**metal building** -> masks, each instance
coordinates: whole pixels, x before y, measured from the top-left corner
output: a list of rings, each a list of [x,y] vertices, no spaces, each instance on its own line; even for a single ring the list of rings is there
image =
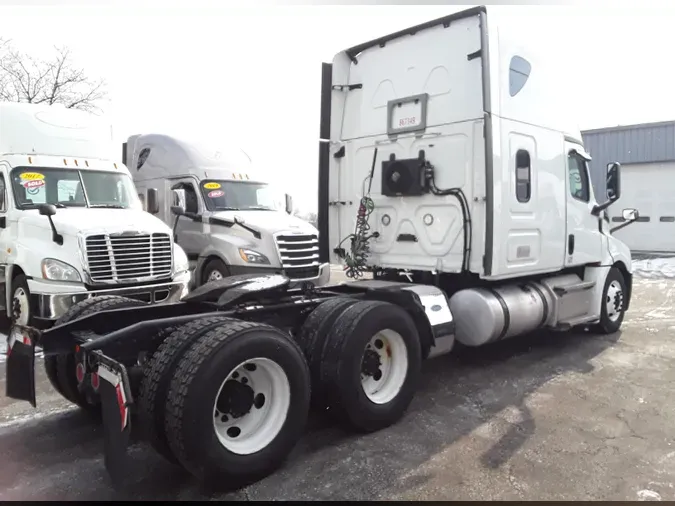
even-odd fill
[[[593,159],[590,164],[592,182],[597,199],[602,202],[606,196],[605,176],[607,163],[617,161],[622,164],[621,178],[622,194],[620,200],[608,209],[611,221],[616,224],[622,220],[621,211],[625,208],[637,208],[640,213],[640,220],[617,232],[616,236],[629,245],[634,252],[675,252],[675,121],[595,129],[582,132],[585,147]]]

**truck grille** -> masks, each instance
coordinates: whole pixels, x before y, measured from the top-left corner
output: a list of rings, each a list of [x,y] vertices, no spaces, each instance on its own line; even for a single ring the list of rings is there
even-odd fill
[[[172,248],[171,239],[168,234],[156,233],[131,235],[120,234],[102,235],[93,235],[86,238],[86,257],[89,275],[93,282],[123,282],[141,278],[150,280],[171,275],[172,267]]]
[[[279,251],[282,266],[287,276],[292,279],[303,279],[317,277],[319,272],[319,254],[318,237],[316,234],[306,235],[280,234],[276,236],[276,240]]]

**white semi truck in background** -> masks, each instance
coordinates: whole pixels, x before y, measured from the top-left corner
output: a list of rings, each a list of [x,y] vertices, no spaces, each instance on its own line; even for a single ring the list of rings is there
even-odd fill
[[[243,482],[264,476],[279,467],[303,433],[310,405],[357,432],[371,432],[392,425],[404,415],[417,390],[425,360],[451,351],[456,340],[468,346],[480,346],[538,329],[563,330],[585,325],[604,335],[620,329],[632,295],[631,252],[613,236],[602,211],[620,198],[620,165],[608,165],[608,195],[596,198],[591,187],[586,153],[578,130],[572,130],[554,107],[565,100],[533,45],[518,43],[484,6],[462,11],[341,51],[323,70],[319,172],[319,260],[343,262],[354,279],[370,271],[376,278],[320,287],[289,288],[290,278],[279,274],[234,276],[200,286],[177,303],[104,311],[80,317],[87,307],[74,308],[71,322],[44,332],[30,327],[14,327],[10,340],[6,394],[35,403],[35,388],[31,375],[32,353],[37,342],[49,356],[73,352],[86,356],[86,378],[100,378],[98,390],[85,378],[81,387],[102,401],[106,442],[106,465],[113,477],[122,478],[131,420],[129,411],[135,409],[154,449],[204,480]],[[637,210],[625,209],[626,224],[637,219]],[[178,201],[175,213],[186,211]]]
[[[292,200],[290,195],[281,193],[257,174],[247,154],[239,149],[213,146],[203,143],[160,134],[132,135],[123,146],[123,161],[130,168],[140,198],[144,200],[147,191],[157,191],[159,196],[156,207],[145,207],[148,212],[157,216],[164,222],[175,226],[175,239],[187,253],[193,272],[192,281],[194,286],[233,275],[252,273],[283,273],[296,282],[307,282],[321,286],[328,282],[331,268],[327,262],[318,263],[318,232],[314,226],[292,215]],[[178,217],[173,214],[172,208],[177,201],[185,208],[185,215]]]
[[[4,316],[19,324],[49,326],[77,303],[94,295],[124,295],[148,302],[175,301],[186,293],[189,276],[185,253],[173,242],[170,227],[143,211],[128,170],[112,158],[111,126],[93,115],[59,106],[7,103],[0,103],[0,289],[0,307]]]

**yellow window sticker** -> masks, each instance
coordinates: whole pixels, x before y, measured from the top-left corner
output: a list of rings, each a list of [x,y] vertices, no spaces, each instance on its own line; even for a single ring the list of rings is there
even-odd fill
[[[207,189],[216,189],[221,188],[221,184],[215,182],[212,182],[204,184],[204,188]]]
[[[42,180],[44,179],[44,175],[40,173],[32,172],[25,172],[20,175],[20,179],[25,180]]]

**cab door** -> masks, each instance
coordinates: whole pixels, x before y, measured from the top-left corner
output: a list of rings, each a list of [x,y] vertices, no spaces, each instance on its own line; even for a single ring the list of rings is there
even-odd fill
[[[7,266],[9,259],[8,249],[12,245],[10,225],[8,222],[9,198],[9,194],[11,190],[9,186],[9,167],[0,162],[0,310],[6,312],[6,298]]]
[[[195,261],[207,245],[209,237],[204,234],[204,225],[200,222],[196,222],[184,216],[179,218],[176,230],[176,242],[184,249],[189,260]],[[198,186],[196,180],[190,177],[175,179],[170,182],[170,190],[179,189],[185,190],[186,198],[186,211],[197,214],[204,214],[203,202],[198,192]],[[172,216],[175,221],[175,216],[170,213],[171,199],[167,197],[166,204],[168,208],[168,216]]]
[[[581,265],[602,261],[602,243],[603,237],[600,230],[599,218],[590,214],[596,202],[593,194],[588,164],[590,159],[581,146],[573,143],[565,142],[566,163],[567,167],[566,192],[566,244],[565,267]]]

